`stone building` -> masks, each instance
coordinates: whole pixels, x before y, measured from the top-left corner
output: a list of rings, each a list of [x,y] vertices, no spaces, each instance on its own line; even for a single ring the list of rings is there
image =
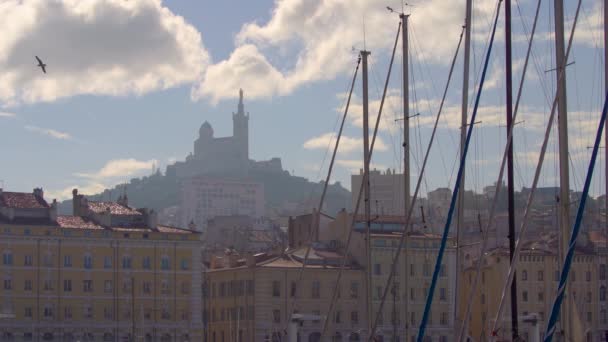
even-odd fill
[[[206,120],[199,129],[198,138],[194,141],[193,152],[183,161],[179,161],[167,167],[167,175],[176,177],[180,179],[185,179],[196,176],[203,175],[223,178],[227,177],[241,179],[247,176],[250,170],[266,172],[284,172],[279,157],[264,161],[255,161],[250,159],[249,152],[250,137],[249,130],[249,113],[245,111],[243,89],[239,93],[239,100],[237,111],[232,113],[233,127],[233,135],[226,137],[216,137],[210,123]]]
[[[186,226],[192,223],[203,232],[208,225],[208,221],[218,216],[247,216],[253,218],[260,218],[264,216],[265,202],[264,188],[262,184],[245,180],[197,176],[182,180],[180,215],[181,226]]]
[[[393,170],[389,169],[384,172],[375,169],[370,172],[369,180],[370,184],[370,199],[372,214],[383,215],[404,215],[404,178],[403,174],[398,174]],[[360,170],[359,174],[355,174],[351,175],[352,202],[351,208],[355,208],[358,196],[361,188],[361,184],[363,177],[363,170]],[[362,198],[359,212],[363,212],[364,203]]]
[[[0,189],[0,231],[2,260],[0,275],[3,279],[0,291],[0,334],[5,341],[116,341],[131,338],[134,331],[136,340],[153,341],[175,341],[200,340],[202,336],[201,297],[200,285],[202,281],[199,234],[190,230],[158,225],[153,211],[129,208],[127,196],[121,196],[118,202],[91,202],[73,190],[74,216],[57,215],[56,203],[47,204],[42,189],[35,189],[33,193],[6,192]]]
[[[209,342],[232,341],[285,341],[291,312],[321,316],[327,311],[332,294],[338,269],[342,260],[342,256],[326,246],[318,245],[310,253],[302,281],[298,280],[305,252],[305,247],[279,255],[262,254],[242,256],[232,254],[215,258],[211,263],[205,279],[205,307],[207,322],[207,337]],[[340,297],[337,302],[335,312],[329,323],[328,336],[332,341],[340,340],[360,341],[364,337],[360,335],[361,328],[366,326],[364,294],[362,284],[364,274],[356,264],[348,263],[342,277],[340,284]],[[299,328],[300,341],[319,341],[324,321],[305,321]]]
[[[398,258],[397,271],[382,312],[379,313],[377,334],[390,341],[396,337],[401,341],[408,341],[415,338],[424,310],[425,301],[436,260],[441,239],[440,235],[415,230],[408,233],[406,244]],[[403,231],[404,216],[374,216],[371,225],[371,263],[369,267],[372,274],[372,282],[370,289],[373,310],[372,319],[376,321],[376,314],[379,308],[383,291],[390,273],[390,266],[393,262],[397,247]],[[427,339],[443,342],[452,341],[455,323],[453,318],[456,294],[456,274],[457,270],[455,260],[456,250],[453,239],[449,239],[445,252],[427,329]],[[354,215],[341,211],[325,232],[320,232],[320,241],[334,241],[335,245],[344,247]],[[358,216],[355,223],[349,253],[363,268],[367,268],[365,234],[366,224],[363,216]]]
[[[582,236],[578,243],[569,278],[570,280],[569,293],[576,308],[572,313],[571,319],[575,341],[604,341],[605,332],[608,328],[606,289],[607,284],[606,267],[608,260],[606,252],[606,237],[597,232],[593,232],[588,235]],[[557,291],[562,261],[556,253],[558,249],[556,234],[547,234],[525,245],[521,252],[517,269],[518,313],[520,317],[532,314],[538,316],[541,333],[546,326]],[[510,263],[508,248],[495,248],[487,253],[484,259],[477,258],[464,271],[461,290],[462,316],[472,287],[478,263],[483,262],[477,293],[473,298],[470,320],[468,326],[468,334],[476,340],[487,340],[491,335],[491,330],[500,299],[501,291],[507,276]],[[508,339],[511,333],[510,290],[507,294],[503,320],[499,326],[498,337]],[[520,336],[527,340],[532,339],[530,328],[520,323]]]

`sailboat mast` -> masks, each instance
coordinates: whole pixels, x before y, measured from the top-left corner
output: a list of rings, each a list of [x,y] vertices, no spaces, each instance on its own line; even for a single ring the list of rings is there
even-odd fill
[[[507,137],[513,127],[512,73],[511,14],[511,0],[505,0],[505,37],[506,87],[506,115]],[[508,232],[510,258],[511,264],[513,261],[513,257],[515,246],[515,224],[514,201],[514,186],[513,163],[513,139],[509,143],[507,155],[508,217]],[[518,321],[516,276],[514,276],[511,286],[511,315],[512,341],[518,340]]]
[[[371,213],[370,201],[369,158],[369,130],[368,77],[368,61],[369,51],[364,50],[360,52],[362,60],[362,81],[363,87],[362,91],[363,99],[363,131],[364,153],[364,202],[365,208],[366,236],[366,254],[367,259],[366,276],[366,305],[368,328],[368,334],[371,333],[372,315],[372,293],[371,270],[372,266],[371,261]]]
[[[558,126],[559,148],[560,189],[559,202],[559,224],[561,237],[560,244],[560,249],[562,252],[562,258],[566,256],[570,235],[570,221],[569,206],[570,202],[569,189],[568,138],[567,113],[566,80],[565,66],[567,62],[565,58],[564,29],[564,17],[563,0],[554,0],[554,11],[556,54],[556,66],[558,103]],[[572,333],[571,329],[572,323],[570,317],[572,310],[572,298],[569,293],[569,285],[565,285],[565,301],[561,319],[565,341],[571,341]]]
[[[461,112],[460,159],[464,153],[466,137],[468,104],[469,77],[471,37],[472,23],[472,0],[467,0],[466,4],[465,21],[465,38],[464,45],[463,78]],[[454,322],[457,322],[457,318],[459,311],[460,301],[459,296],[461,265],[461,250],[460,250],[464,208],[465,178],[465,172],[463,168],[461,179],[461,185],[462,189],[458,195],[458,202],[456,238],[456,274],[455,289]],[[455,334],[458,335],[459,324],[455,324]]]
[[[408,23],[409,15],[401,13],[400,17],[402,21],[402,41],[403,75],[403,111],[404,133],[403,149],[404,157],[403,179],[404,185],[404,225],[405,225],[406,216],[409,211],[410,201],[410,171],[409,148],[409,61]],[[405,234],[404,241],[406,246],[404,260],[404,271],[408,266],[408,227],[404,226],[403,234]],[[409,317],[409,295],[404,296],[404,306],[405,318]],[[407,295],[409,292],[407,270],[404,276],[405,282],[404,287]],[[405,336],[408,336],[408,323],[405,326]]]
[[[604,61],[605,75],[605,84],[604,93],[608,92],[608,67],[606,64],[608,61],[608,44],[606,43],[608,40],[608,0],[604,0],[604,51],[605,57]],[[604,135],[605,142],[604,143],[604,154],[606,166],[605,169],[605,209],[606,229],[608,229],[608,125],[606,125]]]
[[[404,211],[404,215],[406,215],[408,211],[410,203],[410,178],[409,137],[409,61],[408,30],[408,20],[409,16],[402,13],[400,17],[402,21],[402,43],[403,65],[403,110],[404,132],[404,139],[403,143],[404,151]]]

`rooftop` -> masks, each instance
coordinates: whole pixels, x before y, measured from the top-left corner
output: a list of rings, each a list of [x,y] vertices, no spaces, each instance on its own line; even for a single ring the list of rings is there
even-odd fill
[[[43,197],[36,195],[33,193],[9,192],[4,191],[0,193],[0,207],[14,208],[19,209],[39,209],[50,208],[49,204],[45,201]]]
[[[105,212],[109,209],[112,215],[142,215],[142,213],[128,206],[120,204],[116,202],[106,202],[88,201],[88,208],[92,211],[98,214],[101,214]]]
[[[104,229],[103,227],[97,224],[90,220],[77,216],[57,216],[57,225],[62,228],[85,229]]]

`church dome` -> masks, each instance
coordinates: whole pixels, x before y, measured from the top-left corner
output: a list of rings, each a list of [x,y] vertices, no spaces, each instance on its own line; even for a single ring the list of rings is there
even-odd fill
[[[212,126],[210,125],[208,121],[205,121],[201,126],[199,130],[199,136],[202,137],[213,137],[213,133],[214,134]]]

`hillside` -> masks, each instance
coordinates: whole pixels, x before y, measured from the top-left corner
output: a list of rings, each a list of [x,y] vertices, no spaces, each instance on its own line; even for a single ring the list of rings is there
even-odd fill
[[[280,172],[266,172],[252,169],[247,179],[262,183],[265,189],[266,207],[268,213],[299,214],[316,207],[323,187],[323,183],[313,183],[305,178],[290,175],[287,171]],[[106,189],[103,193],[87,196],[91,200],[106,200],[115,199],[126,190],[129,200],[129,204],[134,207],[146,207],[158,210],[179,205],[179,180],[175,177],[167,176],[157,171],[154,175],[131,179],[127,185],[119,185],[111,189]],[[326,201],[325,210],[330,216],[343,208],[350,208],[350,192],[338,183],[329,185]],[[66,200],[60,204],[59,209],[62,214],[71,214],[72,208],[71,200]],[[293,204],[294,210],[285,212],[284,204]]]

